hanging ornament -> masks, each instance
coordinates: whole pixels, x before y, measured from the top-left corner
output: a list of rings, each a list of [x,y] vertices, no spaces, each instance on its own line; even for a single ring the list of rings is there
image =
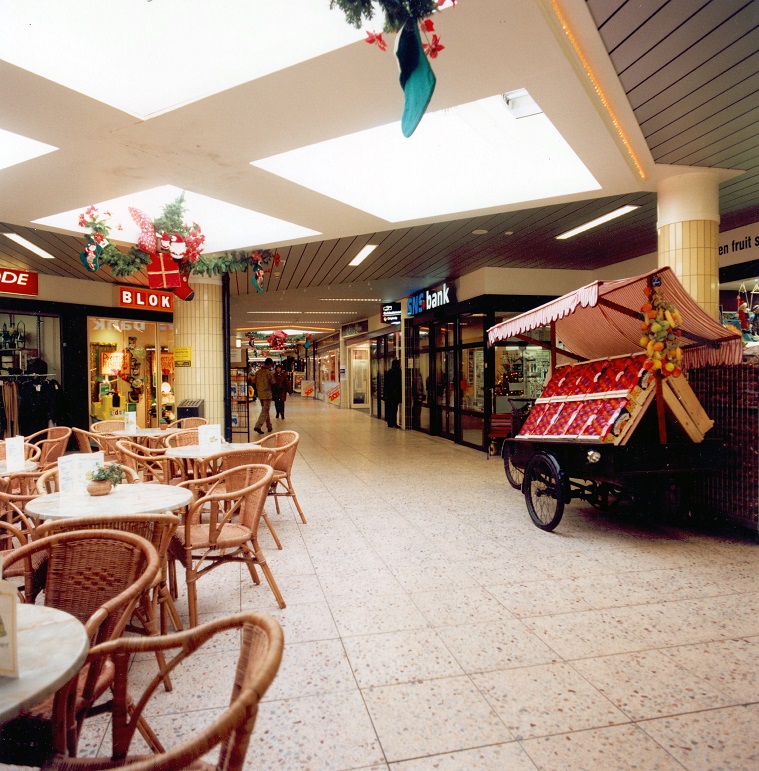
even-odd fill
[[[95,272],[99,269],[100,263],[100,257],[102,253],[102,249],[92,237],[87,243],[84,250],[80,254],[80,259],[85,268],[91,272]]]
[[[134,207],[128,207],[129,212],[135,222],[140,228],[140,234],[138,240],[138,247],[148,254],[154,254],[157,250],[155,229],[152,221],[146,213]]]

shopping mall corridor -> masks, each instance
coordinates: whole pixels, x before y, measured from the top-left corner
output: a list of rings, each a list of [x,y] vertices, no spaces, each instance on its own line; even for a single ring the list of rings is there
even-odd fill
[[[308,523],[286,501],[281,516],[267,503],[285,548],[279,552],[262,525],[262,544],[288,606],[280,611],[265,581],[255,587],[246,571],[229,565],[198,582],[201,621],[245,608],[269,611],[282,623],[287,644],[279,673],[261,705],[246,764],[256,770],[351,769],[648,769],[755,769],[759,767],[759,546],[751,534],[670,528],[630,515],[602,515],[586,505],[571,504],[554,534],[543,533],[531,524],[521,495],[508,485],[499,459],[426,435],[387,428],[384,422],[295,395],[287,401],[286,419],[274,425],[299,431],[301,439],[293,477]],[[229,638],[209,652],[196,654],[186,672],[174,675],[174,693],[158,693],[150,721],[170,726],[179,738],[208,723],[227,700],[238,640]],[[96,750],[106,732],[106,718],[97,718],[86,730],[82,745],[85,754]],[[147,658],[133,664],[152,676],[155,660]],[[178,608],[186,615],[186,596],[181,592]]]

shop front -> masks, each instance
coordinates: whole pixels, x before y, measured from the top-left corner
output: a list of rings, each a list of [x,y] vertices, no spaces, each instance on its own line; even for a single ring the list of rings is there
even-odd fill
[[[499,321],[540,304],[550,298],[515,295],[485,295],[460,302],[456,302],[455,287],[447,283],[414,294],[408,299],[406,329],[406,359],[411,368],[406,370],[406,426],[476,448],[485,449],[490,418],[494,412],[509,411],[508,396],[525,395],[541,388],[547,370],[542,349],[521,340],[514,340],[492,349],[487,346],[487,329]]]

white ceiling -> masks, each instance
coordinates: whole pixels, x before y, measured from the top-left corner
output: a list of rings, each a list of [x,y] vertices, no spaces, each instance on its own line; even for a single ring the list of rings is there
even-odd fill
[[[273,19],[253,26],[264,33],[265,46],[239,31],[251,29],[251,17],[274,4],[262,0],[209,3],[180,0],[69,0],[64,5],[51,0],[0,0],[0,128],[60,148],[0,171],[0,221],[26,227],[50,216],[167,185],[295,224],[317,234],[320,241],[524,208],[655,190],[655,164],[585,3],[580,0],[464,0],[434,18],[445,49],[432,63],[438,82],[429,110],[438,111],[525,87],[597,184],[599,189],[550,195],[536,193],[528,173],[498,156],[477,159],[476,163],[527,183],[520,194],[466,211],[444,206],[420,216],[391,221],[342,202],[333,187],[326,195],[255,166],[251,162],[397,122],[404,104],[391,44],[385,54],[360,40],[323,53],[301,41],[326,38],[345,22],[338,10],[328,11],[329,0],[276,0],[277,9],[287,9],[285,28]],[[97,73],[102,61],[118,60],[121,79],[150,93],[147,120],[106,104],[103,89],[120,97],[117,83],[101,83],[94,99],[1,59],[15,59],[29,49],[45,51],[45,60],[67,60],[70,69]],[[372,152],[343,159],[371,179],[390,180],[423,196],[434,194],[440,163],[430,164],[429,175],[409,174],[392,162],[379,163]],[[316,311],[323,288],[314,298],[280,292],[234,298],[235,324],[250,310],[297,308]],[[230,74],[225,90],[205,96],[191,87],[210,67]],[[239,247],[281,247],[315,241],[313,235],[270,242],[253,231]],[[383,299],[399,297],[423,279],[400,277],[382,282]],[[580,63],[554,10],[558,8],[585,55]],[[342,282],[355,296],[372,297],[378,291],[348,278]],[[178,62],[181,70],[196,65],[188,84],[179,82],[170,71]],[[88,30],[85,39],[67,33],[72,27]],[[277,55],[276,72],[260,66]],[[124,23],[138,18],[145,34]],[[222,32],[213,33],[210,22],[223,20]],[[359,34],[345,24],[346,41]],[[315,19],[327,16],[328,27],[319,27]],[[311,18],[305,8],[320,10]],[[290,64],[303,54],[310,59]],[[356,239],[355,252],[366,242]],[[0,242],[0,261],[7,244]]]

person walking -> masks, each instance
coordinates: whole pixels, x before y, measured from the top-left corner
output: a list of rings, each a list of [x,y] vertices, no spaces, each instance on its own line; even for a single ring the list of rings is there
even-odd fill
[[[273,397],[275,408],[275,417],[285,419],[285,404],[288,394],[293,394],[292,385],[289,374],[283,368],[280,364],[276,364],[274,371]]]
[[[397,419],[398,407],[402,399],[402,382],[400,364],[399,359],[394,359],[390,369],[385,372],[384,377],[384,390],[385,412],[388,427],[398,427]]]
[[[259,434],[263,434],[262,426],[265,422],[268,432],[273,431],[270,415],[270,408],[272,400],[272,386],[274,382],[274,374],[272,371],[273,359],[267,358],[264,363],[257,371],[254,378],[256,394],[261,404],[261,408],[259,416],[254,427],[254,431]]]

